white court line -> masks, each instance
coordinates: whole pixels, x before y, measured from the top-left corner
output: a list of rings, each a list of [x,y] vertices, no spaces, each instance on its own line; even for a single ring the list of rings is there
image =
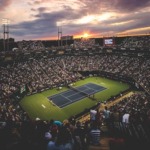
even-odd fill
[[[74,95],[79,95],[77,94],[82,93],[77,91],[76,92],[76,93],[68,96],[68,98]]]
[[[86,86],[85,84],[86,88],[94,90],[93,92],[96,91],[94,94],[98,92],[104,91],[105,90],[109,88],[104,87],[100,86],[103,87],[99,90],[97,90],[87,86],[87,84]],[[97,84],[96,83],[96,85],[97,85]],[[98,86],[99,86],[99,85],[98,84]],[[91,94],[92,94],[92,93],[91,92]]]
[[[85,85],[82,86],[85,86],[86,89],[81,91],[80,93],[80,91],[76,91],[77,93],[70,95],[67,97],[66,97],[61,94],[60,95],[65,98],[69,100],[69,101],[71,101],[60,106],[60,107],[64,108],[65,107],[69,105],[67,104],[72,104],[72,103],[69,102],[72,102],[73,102],[73,103],[79,101],[81,99],[86,98],[86,96],[82,96],[79,98],[73,100],[75,101],[70,100],[69,97],[76,95],[83,92],[91,89],[91,90],[95,90],[91,93],[89,94],[94,94],[100,91],[98,90],[96,90],[92,88]],[[105,88],[103,89],[108,89],[106,88]],[[101,91],[103,91],[102,89]],[[73,91],[73,90],[72,89],[72,91]],[[66,93],[67,93],[67,92],[66,91]],[[88,94],[87,93],[87,95],[88,95]]]
[[[86,98],[86,96],[82,96],[79,98],[73,100],[75,101],[73,101],[70,99],[68,98],[72,96],[73,96],[88,90],[93,90],[93,92],[89,94],[94,94],[98,92],[100,92],[109,88],[102,87],[102,89],[101,90],[97,90],[90,87],[86,85],[82,85],[86,88],[85,90],[81,90],[81,92],[80,91],[76,91],[76,93],[68,96],[68,97],[63,95],[60,93],[58,94],[67,99],[69,99],[67,100],[71,101],[64,104],[62,104],[62,105],[58,107],[61,108],[59,107],[63,108],[69,105],[69,104],[73,104],[75,102],[79,101],[81,99]],[[68,91],[62,92],[63,94],[71,91],[75,91],[72,89],[71,89]],[[69,103],[71,102],[72,102],[73,103]],[[76,88],[78,88],[77,86]]]
[[[41,106],[42,106],[45,110],[46,106],[42,104]]]
[[[63,96],[64,93],[68,93],[72,90],[70,89],[68,90],[63,92],[50,96],[50,97],[54,98],[58,96],[59,95]]]
[[[74,103],[75,102],[80,101],[78,100],[82,99],[86,97],[84,96],[82,97],[79,99],[80,98],[76,99],[74,100],[76,101],[71,101],[72,103],[69,102],[62,105],[60,107],[64,108],[65,107],[69,105]]]

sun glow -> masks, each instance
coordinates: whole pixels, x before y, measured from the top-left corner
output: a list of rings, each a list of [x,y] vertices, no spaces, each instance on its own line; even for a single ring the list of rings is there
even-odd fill
[[[89,34],[88,33],[84,33],[83,36],[83,38],[88,38],[89,36]]]

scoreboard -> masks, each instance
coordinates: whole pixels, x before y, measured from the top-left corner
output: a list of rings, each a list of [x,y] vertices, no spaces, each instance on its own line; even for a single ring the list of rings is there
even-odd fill
[[[114,38],[104,38],[103,41],[103,46],[106,47],[111,47],[115,46],[115,42]]]

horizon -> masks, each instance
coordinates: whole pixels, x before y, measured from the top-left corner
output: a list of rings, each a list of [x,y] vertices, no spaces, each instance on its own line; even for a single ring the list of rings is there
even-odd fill
[[[100,39],[109,38],[113,38],[128,37],[133,37],[146,36],[150,36],[150,33],[145,33],[147,34],[122,34],[124,35],[120,34],[114,36],[112,35],[113,36],[108,36],[94,37],[72,37],[74,38],[70,40],[78,40],[83,38],[84,39]],[[12,37],[9,37],[9,39],[14,39],[14,42],[18,42],[23,41],[58,41],[57,37],[56,39],[27,39],[23,40],[25,39],[21,40],[18,40],[16,41],[16,39]],[[0,38],[0,40],[3,40],[3,38]],[[69,36],[68,34],[67,36]],[[5,40],[7,40],[6,38]],[[59,40],[61,40],[60,38]]]

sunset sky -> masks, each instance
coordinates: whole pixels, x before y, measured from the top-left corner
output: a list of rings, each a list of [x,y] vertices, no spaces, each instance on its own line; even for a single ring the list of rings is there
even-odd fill
[[[89,37],[96,37],[113,35],[126,34],[141,34],[150,33],[150,0],[0,0],[0,16],[1,20],[0,33],[0,38],[3,38],[3,27],[2,25],[4,17],[8,20],[10,29],[10,37],[15,38],[16,41],[26,40],[41,39],[57,39],[57,32],[58,26],[62,26],[62,35],[72,35],[75,37],[82,37],[85,33],[89,35]]]

